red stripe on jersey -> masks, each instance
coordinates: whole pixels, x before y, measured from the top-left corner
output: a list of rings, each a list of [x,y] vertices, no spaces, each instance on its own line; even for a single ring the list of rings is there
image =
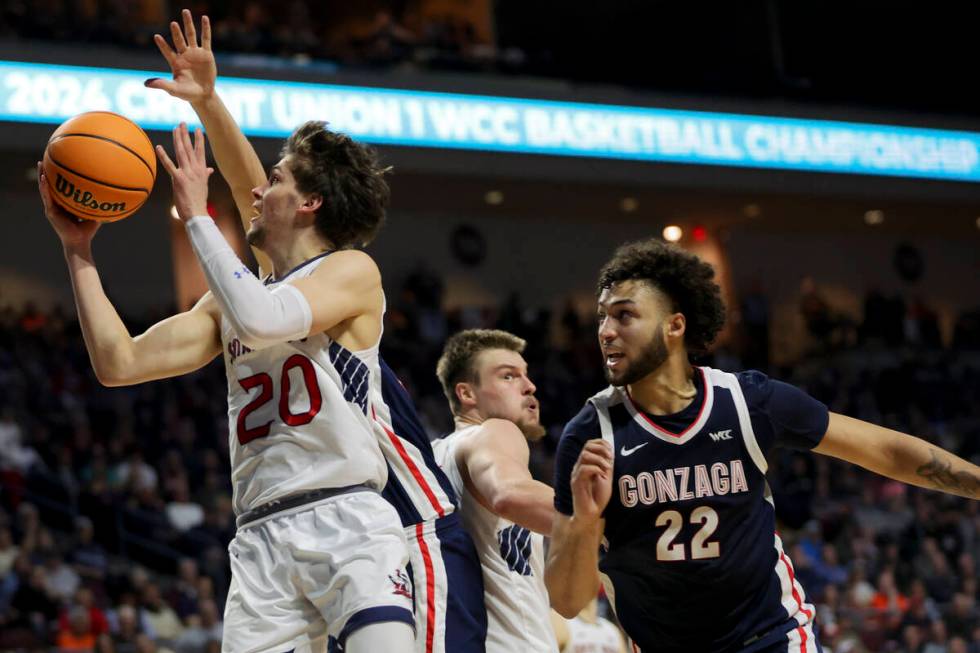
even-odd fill
[[[403,461],[437,513],[439,517],[445,517],[445,512],[431,488],[426,482],[418,468],[414,463],[401,442],[400,438],[394,433],[381,421],[377,419],[376,412],[372,405],[372,417],[383,429],[402,460]]]
[[[423,523],[416,523],[416,536],[423,559],[425,568],[426,578],[426,642],[425,653],[431,653],[433,649],[436,610],[435,601],[435,587],[433,566],[428,546],[424,539],[423,532]]]
[[[797,602],[799,610],[806,616],[808,620],[812,617],[812,613],[803,607],[802,599],[795,586],[795,579],[792,566],[786,557],[784,552],[780,551],[780,557],[787,569],[789,577],[793,597]]]
[[[795,578],[792,566],[786,557],[784,552],[780,551],[780,558],[786,567],[789,577],[793,597],[796,601],[799,609],[809,620],[812,616],[811,612],[803,607],[802,599],[795,586]],[[808,639],[804,627],[801,626],[797,629],[801,638],[800,653],[806,653],[806,647]]]
[[[798,629],[801,637],[800,653],[806,653],[807,636],[804,628],[801,625]]]

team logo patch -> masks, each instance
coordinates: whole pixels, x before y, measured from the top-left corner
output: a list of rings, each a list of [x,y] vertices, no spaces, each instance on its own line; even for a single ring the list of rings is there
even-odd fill
[[[499,531],[497,535],[501,555],[511,571],[526,576],[533,575],[530,564],[531,546],[531,532],[527,529],[517,525],[513,525]]]
[[[410,578],[404,570],[398,569],[392,574],[388,575],[388,579],[392,584],[394,589],[392,593],[396,595],[403,596],[409,599],[413,598],[411,583]]]

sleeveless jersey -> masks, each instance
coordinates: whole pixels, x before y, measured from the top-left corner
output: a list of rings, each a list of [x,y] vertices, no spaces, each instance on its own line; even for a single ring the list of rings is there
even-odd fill
[[[615,450],[612,497],[604,513],[605,530],[599,571],[608,597],[625,631],[641,650],[650,652],[739,651],[768,635],[797,630],[807,651],[805,628],[814,615],[775,530],[774,504],[766,479],[766,452],[779,443],[806,450],[817,445],[826,431],[829,417],[826,407],[792,386],[774,381],[757,372],[731,374],[707,368],[693,368],[697,397],[685,410],[672,416],[651,417],[634,405],[625,388],[611,387],[591,398],[581,413],[566,426],[556,458],[556,508],[564,514],[572,514],[570,473],[586,440],[602,436]]]
[[[465,527],[475,543],[482,567],[488,620],[486,647],[487,653],[546,652],[557,652],[557,643],[550,621],[550,607],[547,590],[544,584],[543,537],[496,515],[485,508],[466,488],[455,460],[456,449],[461,439],[481,427],[471,426],[457,431],[433,443],[437,462],[447,474],[460,501],[460,513]]]
[[[370,415],[377,440],[388,466],[388,478],[382,494],[396,509],[404,527],[408,527],[449,515],[456,509],[457,498],[449,480],[435,462],[430,440],[416,412],[413,401],[401,382],[383,359],[379,358],[372,368],[369,384]]]
[[[561,653],[620,653],[622,641],[622,637],[617,627],[606,619],[598,617],[595,623],[591,623],[579,617],[567,621],[568,635],[568,642]]]
[[[255,350],[243,345],[228,320],[222,317],[221,332],[228,385],[229,442],[234,508],[237,515],[275,499],[301,491],[362,484],[381,490],[387,479],[386,463],[378,446],[369,414],[369,377],[378,364],[378,346],[352,353],[323,333]],[[312,274],[327,253],[299,265],[279,280],[266,282],[270,287]]]

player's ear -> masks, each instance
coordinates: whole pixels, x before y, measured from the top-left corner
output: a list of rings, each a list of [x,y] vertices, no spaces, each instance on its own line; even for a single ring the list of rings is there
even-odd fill
[[[305,197],[301,203],[300,210],[311,213],[315,213],[323,204],[323,197],[319,194],[312,194]]]
[[[667,327],[665,331],[668,338],[680,338],[682,339],[686,331],[686,317],[681,313],[675,313],[669,316],[668,315]]]
[[[462,410],[473,406],[476,404],[476,398],[474,389],[471,383],[464,382],[458,382],[454,389]]]

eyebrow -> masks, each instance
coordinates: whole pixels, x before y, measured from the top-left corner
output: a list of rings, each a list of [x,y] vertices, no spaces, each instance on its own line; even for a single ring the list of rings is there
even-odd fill
[[[509,369],[515,371],[520,372],[520,368],[516,365],[512,364],[505,364],[507,363],[498,365],[491,370],[491,373],[496,373],[506,369]]]
[[[622,299],[618,299],[607,303],[599,302],[599,307],[608,309],[614,306],[629,304],[634,305],[636,304],[635,300],[628,298],[624,298]]]

